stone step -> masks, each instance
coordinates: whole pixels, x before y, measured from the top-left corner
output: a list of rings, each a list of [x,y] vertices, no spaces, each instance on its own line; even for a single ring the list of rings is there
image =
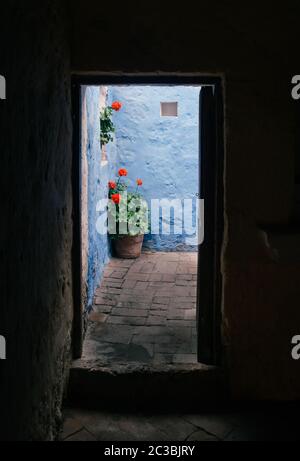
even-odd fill
[[[130,410],[135,411],[194,411],[213,406],[219,402],[227,401],[227,394],[224,375],[221,369],[198,364],[188,365],[167,365],[153,366],[138,364],[128,364],[113,365],[108,367],[96,361],[89,361],[79,360],[74,362],[70,372],[70,379],[66,404],[75,407],[124,411]]]

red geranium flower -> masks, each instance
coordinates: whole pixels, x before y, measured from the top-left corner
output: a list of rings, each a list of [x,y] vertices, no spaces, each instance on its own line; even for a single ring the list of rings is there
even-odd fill
[[[140,179],[138,179],[137,182],[137,186],[142,186],[143,185],[143,181]]]
[[[121,195],[119,194],[114,194],[113,196],[112,194],[111,200],[117,205],[119,205],[121,201]]]
[[[118,101],[114,101],[116,102],[113,102],[111,107],[112,107],[113,110],[117,112],[121,110],[122,106],[122,104]]]
[[[122,177],[126,177],[128,175],[128,171],[125,169],[120,169],[119,172],[119,176]]]
[[[116,189],[116,186],[117,188],[116,182],[112,181],[110,181],[108,185],[109,185],[109,189],[112,190]]]

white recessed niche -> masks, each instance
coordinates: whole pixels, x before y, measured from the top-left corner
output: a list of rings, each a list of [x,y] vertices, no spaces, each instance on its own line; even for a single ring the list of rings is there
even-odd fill
[[[161,102],[161,117],[178,117],[178,102]]]

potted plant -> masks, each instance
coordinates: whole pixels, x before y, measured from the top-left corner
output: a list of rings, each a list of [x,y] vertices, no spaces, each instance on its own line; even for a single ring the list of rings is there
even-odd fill
[[[139,188],[143,185],[142,179],[137,179],[136,184],[136,191],[130,192],[125,179],[128,175],[127,169],[120,169],[118,180],[109,182],[109,206],[108,208],[109,234],[112,241],[116,256],[125,259],[137,259],[141,254],[145,234],[149,232],[148,207],[147,203],[139,192]]]

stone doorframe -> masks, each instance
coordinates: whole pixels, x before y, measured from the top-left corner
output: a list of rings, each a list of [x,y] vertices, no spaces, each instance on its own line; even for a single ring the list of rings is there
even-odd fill
[[[198,342],[198,357],[199,363],[217,366],[222,365],[223,359],[223,352],[221,331],[222,323],[222,293],[223,283],[221,269],[221,262],[224,233],[224,97],[223,78],[198,75],[163,74],[141,75],[84,75],[73,75],[72,82],[73,141],[73,169],[72,173],[73,193],[73,253],[72,257],[73,267],[74,316],[73,329],[73,358],[81,358],[82,352],[86,321],[82,297],[81,225],[81,196],[80,192],[81,174],[80,154],[81,134],[81,86],[85,85],[104,86],[123,84],[130,85],[194,85],[201,86],[204,90],[200,99],[200,115],[201,119],[199,159],[200,165],[200,180],[201,188],[199,194],[209,206],[205,206],[205,228],[211,233],[201,246],[201,254],[199,258],[197,314]]]

